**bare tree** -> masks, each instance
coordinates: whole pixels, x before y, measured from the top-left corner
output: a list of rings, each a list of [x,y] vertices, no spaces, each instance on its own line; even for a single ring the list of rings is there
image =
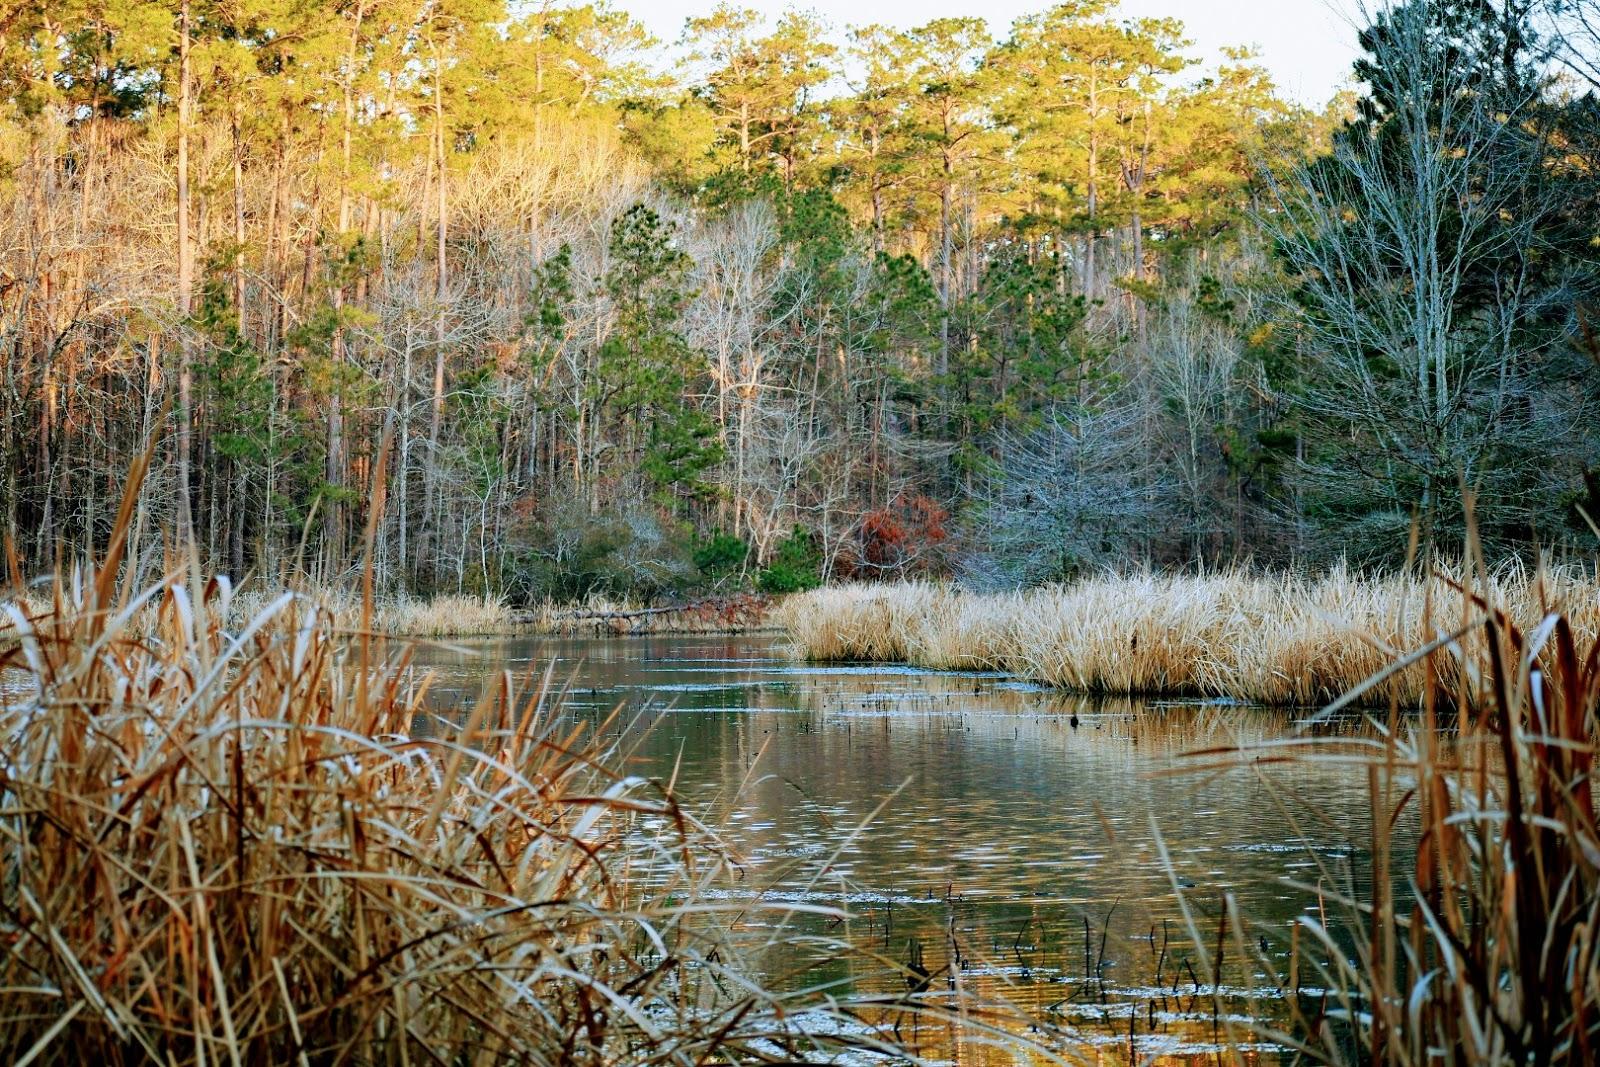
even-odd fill
[[[1148,422],[1141,402],[1126,393],[1091,411],[1056,411],[1041,428],[1026,433],[1004,433],[997,444],[998,474],[978,494],[978,532],[971,536],[973,547],[962,563],[965,580],[986,587],[1021,585],[1065,578],[1082,569],[1124,562],[1131,547],[1140,543],[1145,527],[1157,521],[1169,490],[1158,464],[1149,456],[1142,440]]]
[[[735,537],[757,533],[747,487],[752,475],[750,446],[758,410],[764,406],[766,391],[772,387],[768,365],[775,355],[767,336],[783,327],[782,318],[772,316],[773,293],[779,279],[777,222],[768,203],[753,200],[698,228],[691,245],[696,267],[694,278],[697,295],[689,310],[690,340],[706,353],[715,409],[725,453],[732,458],[727,487],[732,513],[725,525]]]
[[[1168,411],[1172,432],[1171,466],[1173,478],[1183,497],[1183,524],[1194,556],[1203,557],[1206,543],[1227,521],[1221,511],[1227,496],[1218,490],[1226,479],[1223,456],[1217,438],[1218,428],[1230,424],[1227,409],[1241,358],[1239,332],[1217,318],[1208,319],[1193,298],[1169,299],[1155,315],[1148,340],[1151,377],[1161,407]]]
[[[1544,328],[1571,293],[1542,269],[1539,228],[1558,205],[1541,183],[1540,144],[1533,129],[1538,85],[1517,85],[1478,64],[1433,16],[1434,5],[1412,4],[1386,10],[1374,19],[1380,53],[1365,69],[1373,90],[1368,114],[1337,136],[1329,156],[1290,168],[1286,178],[1266,170],[1271,195],[1262,218],[1296,275],[1282,310],[1299,333],[1305,383],[1303,406],[1320,448],[1309,457],[1309,475],[1324,493],[1342,543],[1355,524],[1369,549],[1402,547],[1415,505],[1434,526],[1460,516],[1459,485],[1477,488],[1486,529],[1529,522],[1540,495],[1540,456],[1571,435],[1571,405],[1541,388],[1534,375],[1542,354],[1559,342],[1559,331]]]

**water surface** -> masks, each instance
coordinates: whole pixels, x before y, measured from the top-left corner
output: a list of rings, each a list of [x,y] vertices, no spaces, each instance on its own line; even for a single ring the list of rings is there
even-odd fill
[[[724,830],[746,864],[746,876],[727,894],[844,907],[852,916],[845,924],[800,916],[771,938],[771,911],[753,911],[747,925],[752,948],[771,982],[827,986],[841,993],[903,991],[905,978],[861,956],[840,956],[805,939],[842,936],[900,961],[918,944],[937,987],[957,984],[1020,1005],[1049,1025],[1038,1036],[1073,1053],[1114,1061],[1213,1062],[1226,1024],[1205,992],[1212,979],[1185,926],[1181,892],[1194,926],[1213,939],[1227,898],[1263,928],[1249,933],[1262,959],[1225,958],[1220,979],[1238,1013],[1279,1014],[1291,989],[1279,989],[1294,919],[1321,907],[1314,887],[1364,885],[1368,809],[1365,777],[1334,765],[1251,764],[1202,774],[1185,752],[1282,737],[1304,727],[1293,714],[1221,703],[1101,701],[1055,693],[995,674],[795,663],[778,637],[653,636],[636,638],[510,639],[471,643],[465,651],[419,648],[417,664],[436,671],[435,698],[443,707],[470,702],[485,680],[506,669],[518,677],[553,666],[566,713],[601,717],[621,707],[618,722],[638,731],[634,772],[675,780],[692,807]],[[962,1062],[990,1061],[969,1049]]]

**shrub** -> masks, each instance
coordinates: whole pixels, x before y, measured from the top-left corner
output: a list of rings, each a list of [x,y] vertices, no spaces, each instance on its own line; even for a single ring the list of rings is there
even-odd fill
[[[757,576],[757,586],[763,593],[780,594],[805,591],[821,585],[821,555],[811,534],[802,527],[796,526],[789,536],[778,544],[769,563]]]
[[[890,505],[871,510],[864,516],[859,533],[856,558],[851,569],[859,577],[895,576],[900,577],[929,573],[941,568],[947,536],[948,511],[936,501],[920,493],[901,493]]]
[[[696,544],[693,553],[693,561],[703,578],[713,583],[718,583],[743,568],[750,551],[745,541],[735,536],[716,531],[707,539]]]
[[[676,594],[692,585],[698,576],[685,531],[644,509],[591,513],[581,499],[544,500],[515,533],[519,542],[507,571],[509,593],[514,599],[529,603],[545,599],[571,603],[598,594],[652,598]]]

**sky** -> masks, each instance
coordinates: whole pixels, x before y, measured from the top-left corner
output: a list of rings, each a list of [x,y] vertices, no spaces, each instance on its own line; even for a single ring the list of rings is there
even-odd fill
[[[1194,57],[1213,62],[1224,45],[1255,45],[1261,50],[1261,60],[1286,96],[1313,107],[1326,102],[1344,81],[1356,52],[1356,0],[1124,0],[1120,8],[1125,15],[1175,17],[1184,22]],[[905,28],[945,16],[985,14],[996,37],[1003,36],[1014,18],[1048,8],[1052,0],[736,0],[735,6],[755,8],[774,17],[793,6],[819,14],[836,32],[850,25],[878,23]],[[632,14],[663,42],[676,42],[688,17],[710,13],[717,0],[615,0],[615,6]]]

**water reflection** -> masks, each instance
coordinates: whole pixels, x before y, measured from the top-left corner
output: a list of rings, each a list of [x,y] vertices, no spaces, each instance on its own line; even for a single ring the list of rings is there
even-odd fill
[[[1297,725],[1289,714],[1221,704],[1133,703],[1063,696],[989,673],[931,673],[908,668],[796,665],[773,637],[690,637],[503,640],[472,645],[471,652],[419,649],[417,664],[437,671],[433,698],[442,707],[468,702],[495,671],[540,675],[552,663],[566,714],[600,715],[622,706],[637,772],[675,780],[744,858],[746,876],[729,897],[848,907],[852,917],[842,923],[754,908],[743,921],[760,964],[772,980],[856,992],[903,992],[906,978],[863,955],[838,956],[828,947],[840,935],[898,962],[920,952],[930,992],[961,986],[1026,1007],[1045,1027],[1038,1036],[1081,1057],[1164,1062],[1215,1062],[1218,1043],[1241,1037],[1229,1024],[1254,1013],[1276,1014],[1295,989],[1279,987],[1293,917],[1319,905],[1315,887],[1365,884],[1366,783],[1356,772],[1331,765],[1247,764],[1205,774],[1163,775],[1184,751],[1283,736]],[[1243,914],[1264,923],[1253,961],[1232,952],[1212,974],[1188,931],[1214,937],[1230,894]],[[1224,1014],[1205,992],[1215,978],[1232,994]],[[961,1062],[990,1062],[979,1050],[966,1050]],[[1279,1058],[1265,1047],[1244,1056]]]

